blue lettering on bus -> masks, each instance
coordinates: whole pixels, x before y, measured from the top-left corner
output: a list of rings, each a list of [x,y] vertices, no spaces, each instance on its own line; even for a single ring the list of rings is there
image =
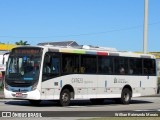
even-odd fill
[[[24,80],[33,80],[33,78],[24,78]]]

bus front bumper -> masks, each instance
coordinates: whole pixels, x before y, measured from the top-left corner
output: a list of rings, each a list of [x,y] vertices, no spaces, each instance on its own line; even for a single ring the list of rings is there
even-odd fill
[[[25,99],[38,100],[40,99],[40,91],[37,89],[33,91],[25,92],[15,92],[9,91],[5,89],[4,90],[4,96],[5,98],[16,99]]]

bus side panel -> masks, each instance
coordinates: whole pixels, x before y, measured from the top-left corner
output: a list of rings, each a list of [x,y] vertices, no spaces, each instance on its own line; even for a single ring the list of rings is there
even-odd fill
[[[127,85],[131,87],[132,91],[132,97],[134,97],[146,95],[151,95],[156,94],[157,82],[157,80],[155,76],[134,76],[114,75],[89,75],[79,74],[76,74],[72,75],[67,75],[59,77],[42,82],[42,90],[41,95],[43,95],[42,99],[59,99],[61,90],[64,86],[69,85],[73,87],[74,91],[75,94],[74,99],[81,99],[100,98],[119,98],[121,97],[122,89]]]
[[[136,89],[140,90],[139,91],[140,94],[141,92],[141,96],[149,95],[153,95],[157,94],[157,77],[155,76],[143,76],[139,83],[140,85],[140,87]]]
[[[43,97],[41,98],[47,99],[51,99],[53,95],[53,99],[59,99],[60,93],[63,87],[67,85],[69,85],[73,87],[75,95],[74,99],[81,99],[96,98],[97,86],[97,81],[98,77],[95,77],[98,75],[85,75],[79,74],[76,74],[72,75],[67,75],[55,78],[42,82],[42,90],[41,95],[43,95]],[[55,89],[51,91],[53,92],[48,92],[47,93],[48,89]]]
[[[129,85],[131,87],[132,91],[132,97],[142,96],[147,95],[151,95],[156,94],[157,82],[157,77],[155,76],[133,76],[115,75],[99,75],[98,86],[97,97],[100,98],[117,98],[121,97],[121,93],[123,88],[127,85]]]

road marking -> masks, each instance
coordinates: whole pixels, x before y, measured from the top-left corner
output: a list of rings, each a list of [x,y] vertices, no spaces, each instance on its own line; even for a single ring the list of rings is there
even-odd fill
[[[83,108],[88,106],[66,106],[69,108]]]
[[[160,111],[160,109],[147,109],[145,110],[132,110],[135,111]]]

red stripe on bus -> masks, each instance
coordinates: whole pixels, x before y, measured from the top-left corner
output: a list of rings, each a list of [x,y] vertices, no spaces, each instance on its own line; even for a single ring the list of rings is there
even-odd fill
[[[97,55],[101,55],[106,56],[109,54],[106,52],[97,52]]]

